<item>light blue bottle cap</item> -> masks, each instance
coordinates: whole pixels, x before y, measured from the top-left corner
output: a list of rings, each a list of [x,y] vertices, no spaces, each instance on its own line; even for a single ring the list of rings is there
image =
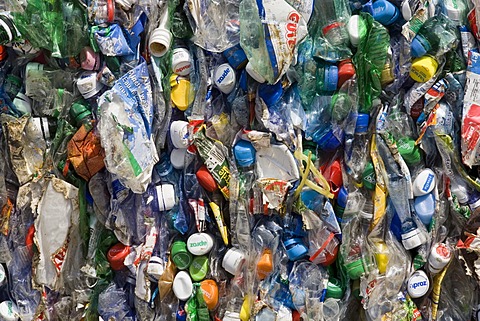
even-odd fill
[[[223,52],[223,56],[227,59],[229,64],[234,68],[238,70],[239,69],[244,68],[247,63],[248,62],[247,57],[244,51],[241,47],[240,44],[238,44],[228,49]]]
[[[276,104],[280,99],[283,93],[283,89],[280,81],[275,84],[276,85],[271,85],[263,84],[259,86],[259,95],[263,100],[268,107],[270,107]]]
[[[307,247],[303,244],[302,239],[296,238],[292,238],[294,239],[289,239],[284,242],[285,247],[287,250],[287,255],[291,261],[299,260],[307,255],[308,251]]]
[[[341,143],[334,135],[332,130],[330,130],[318,140],[316,141],[319,146],[320,149],[327,151],[329,151],[337,149],[341,144]]]
[[[333,65],[331,65],[325,67],[325,73],[324,90],[329,92],[334,91],[337,89],[338,81],[338,67]]]
[[[355,133],[362,133],[367,131],[368,130],[369,120],[370,117],[369,114],[361,113],[359,113],[357,117],[355,129]]]
[[[314,190],[310,189],[306,189],[302,191],[300,195],[302,201],[305,205],[309,209],[314,211],[315,209],[316,202],[315,201],[320,195],[319,193]]]
[[[411,46],[411,53],[412,57],[420,57],[425,55],[431,48],[430,44],[427,39],[425,39],[422,35],[418,34],[417,34],[412,41]]]
[[[395,22],[399,17],[400,13],[397,7],[388,1],[384,0],[378,0],[374,2],[372,7],[374,19],[384,25],[387,26]]]
[[[256,150],[250,142],[245,140],[240,140],[234,147],[234,155],[238,166],[243,167],[247,167],[252,165],[255,161]]]
[[[435,211],[435,199],[433,194],[431,193],[425,195],[416,197],[414,201],[414,208],[417,215],[424,225],[429,226]]]

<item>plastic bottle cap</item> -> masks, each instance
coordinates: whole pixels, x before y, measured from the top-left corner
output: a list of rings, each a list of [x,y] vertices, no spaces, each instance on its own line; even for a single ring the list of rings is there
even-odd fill
[[[181,76],[185,76],[189,75],[193,68],[192,67],[191,58],[190,54],[188,50],[184,48],[176,48],[173,50],[172,59],[172,69],[173,73]]]
[[[363,186],[369,190],[374,190],[376,185],[376,175],[373,164],[370,160],[366,165],[364,170],[362,174],[362,178]]]
[[[456,196],[458,200],[459,203],[463,205],[468,203],[468,194],[458,186],[454,186],[452,185],[450,192]]]
[[[214,73],[214,77],[215,83],[218,89],[223,93],[228,94],[232,92],[235,87],[236,80],[235,75],[235,70],[227,63],[225,63],[220,65],[215,69]]]
[[[402,157],[408,165],[414,165],[420,162],[421,158],[421,154],[419,149],[416,145],[414,140],[408,137],[405,137],[398,140],[397,145],[398,151]]]
[[[419,173],[415,179],[413,185],[413,190],[414,196],[420,196],[425,195],[433,191],[434,188],[436,184],[436,177],[434,172],[430,169],[425,169]]]
[[[410,20],[412,16],[412,12],[411,10],[409,1],[403,1],[402,3],[401,12],[403,17],[405,21],[409,21]]]
[[[421,35],[417,34],[413,39],[411,43],[411,56],[415,58],[425,56],[431,48],[429,41]]]
[[[25,114],[29,113],[30,115],[32,112],[31,103],[31,99],[25,95],[23,93],[19,92],[13,101],[13,103],[17,109],[18,110],[21,112]]]
[[[324,87],[322,88],[324,91],[331,92],[336,90],[338,85],[339,76],[338,71],[338,67],[334,65],[327,65],[325,66],[324,79]]]
[[[256,81],[260,83],[263,83],[267,80],[255,70],[250,62],[248,62],[245,69],[250,76]]]
[[[437,243],[432,247],[428,261],[429,263],[429,267],[430,271],[434,273],[438,273],[447,265],[451,258],[452,253],[450,249],[446,244],[442,243]]]
[[[206,191],[213,192],[218,188],[215,179],[205,165],[202,165],[196,173],[196,176],[199,183]]]
[[[337,199],[337,204],[341,207],[345,208],[346,206],[347,201],[348,197],[348,192],[344,186],[343,185],[340,189]]]
[[[209,234],[205,233],[195,233],[190,236],[187,241],[187,247],[188,251],[194,255],[204,255],[210,252],[214,244],[214,240],[213,239]]]
[[[197,282],[201,281],[201,280],[205,279],[206,276],[208,272],[209,262],[209,260],[207,256],[198,256],[193,259],[192,263],[189,268],[189,272],[192,279],[193,280]]]
[[[104,86],[100,81],[97,81],[97,73],[93,71],[87,71],[82,73],[80,77],[77,81],[77,87],[79,91],[85,99],[88,99],[92,97],[101,91]]]
[[[384,0],[378,0],[373,3],[372,7],[373,11],[373,18],[377,21],[386,26],[390,25],[398,19],[400,15],[398,8],[388,1]]]
[[[355,74],[355,69],[351,59],[347,59],[340,62],[340,63],[338,67],[338,83],[337,87],[339,88],[348,80],[352,78]]]
[[[435,212],[435,198],[432,192],[428,194],[416,197],[414,201],[414,208],[417,215],[424,225],[429,226],[431,222],[433,216]]]
[[[189,123],[185,121],[177,120],[178,121],[173,121],[170,126],[170,136],[173,144],[175,148],[179,148],[179,149],[188,147],[188,127]]]
[[[302,239],[298,238],[294,238],[284,241],[284,245],[286,249],[287,255],[291,261],[295,261],[300,259],[306,256],[308,252],[308,248],[304,245]]]
[[[157,196],[158,201],[159,211],[167,211],[171,209],[175,206],[176,202],[175,191],[174,186],[171,184],[162,184],[156,186],[156,190]]]
[[[151,256],[147,266],[147,273],[154,281],[158,281],[164,271],[163,264],[163,262],[161,258],[157,256]]]
[[[352,46],[357,47],[362,36],[365,31],[365,23],[362,17],[358,15],[352,15],[350,18],[347,26],[350,42]]]
[[[259,280],[263,280],[264,279],[272,272],[273,268],[273,254],[271,250],[267,248],[263,250],[259,260],[258,261],[256,266],[257,276]]]
[[[448,18],[457,22],[462,22],[465,16],[466,8],[463,2],[461,1],[445,0],[443,3],[445,12]]]
[[[226,311],[222,320],[223,321],[241,321],[240,316],[241,315],[237,312]]]
[[[81,50],[80,54],[81,68],[85,70],[93,71],[94,70],[98,70],[100,67],[100,57],[99,53],[95,53],[93,49],[90,47],[85,47]]]
[[[345,267],[350,278],[350,279],[355,280],[361,278],[359,277],[365,273],[365,271],[362,259],[358,259],[354,261],[349,263],[348,263]]]
[[[11,301],[7,300],[9,301],[4,301],[0,303],[0,319],[6,321],[17,321],[19,318],[19,313],[18,309],[15,304]]]
[[[283,92],[283,90],[281,82],[279,82],[273,85],[264,84],[260,85],[258,91],[259,95],[268,107],[270,107],[274,105],[281,99]]]
[[[340,140],[335,136],[332,130],[329,130],[328,132],[315,141],[316,141],[320,149],[326,151],[332,151],[337,149],[341,144]]]
[[[215,309],[218,303],[219,297],[219,293],[217,283],[213,280],[208,279],[210,280],[205,280],[200,283],[200,287],[202,291],[203,297],[208,309],[211,311]]]
[[[120,270],[124,268],[125,267],[123,262],[130,252],[131,248],[121,243],[117,243],[110,248],[107,253],[107,260],[109,261],[110,265],[113,270]]]
[[[413,61],[410,72],[410,77],[415,81],[423,83],[429,80],[434,76],[436,72],[438,67],[438,63],[433,57],[429,56],[424,56],[417,58]]]
[[[69,112],[74,121],[77,125],[81,124],[82,120],[90,115],[91,115],[91,111],[87,109],[87,107],[86,106],[78,102],[73,104],[72,105]]]
[[[362,133],[367,132],[369,123],[369,118],[370,118],[369,114],[361,113],[360,112],[357,116],[356,124],[355,129],[355,133]]]
[[[414,249],[415,248],[419,246],[423,243],[421,238],[420,231],[418,228],[416,228],[406,233],[401,234],[402,239],[402,243],[404,246],[406,250]]]
[[[330,164],[328,168],[325,168],[323,165],[321,169],[323,175],[328,182],[330,186],[330,191],[334,194],[335,198],[337,196],[341,186],[343,186],[342,167],[341,162],[340,164],[340,159],[337,158]]]
[[[115,0],[115,2],[127,11],[132,7],[132,5],[136,3],[136,1],[134,0]]]
[[[237,143],[234,147],[233,151],[235,158],[236,161],[239,167],[248,167],[255,163],[256,151],[252,144],[249,141],[245,140],[241,140],[237,142]]]
[[[157,28],[150,34],[149,43],[149,50],[152,55],[156,57],[161,57],[166,54],[170,47],[172,36],[169,30],[162,28]]]
[[[175,265],[178,269],[183,270],[187,269],[191,264],[193,259],[191,254],[187,251],[187,246],[185,242],[180,240],[176,241],[172,244],[171,255],[172,260]]]
[[[223,50],[223,55],[228,61],[231,66],[237,70],[242,68],[246,65],[248,61],[247,57],[245,53],[241,47],[240,44],[238,44],[234,46],[224,51]]]
[[[171,99],[173,103],[179,110],[183,111],[187,110],[189,106],[193,101],[194,98],[191,92],[190,88],[191,84],[189,80],[185,78],[179,76],[174,74],[170,77],[171,91]]]
[[[186,157],[187,149],[185,148],[174,148],[171,153],[170,156],[170,161],[172,165],[175,169],[183,169],[184,167],[185,155]]]
[[[327,285],[327,291],[326,296],[327,298],[342,299],[343,295],[343,290],[341,286],[339,281],[335,278],[330,278]]]
[[[388,252],[388,248],[385,242],[375,242],[375,258],[379,272],[382,274],[386,272],[389,260]]]
[[[192,294],[193,290],[193,286],[192,281],[188,273],[184,271],[179,271],[181,272],[178,272],[174,279],[172,287],[174,293],[176,297],[180,300],[185,301],[189,299]]]
[[[241,271],[245,262],[245,257],[243,253],[243,252],[238,249],[234,248],[230,248],[226,253],[222,261],[222,267],[229,273],[235,276],[239,274]]]
[[[409,279],[408,282],[408,293],[411,298],[419,298],[423,296],[428,292],[429,288],[430,282],[425,272],[421,270],[417,270]]]

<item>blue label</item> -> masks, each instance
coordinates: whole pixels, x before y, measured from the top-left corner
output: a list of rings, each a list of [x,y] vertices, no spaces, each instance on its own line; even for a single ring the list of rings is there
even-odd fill
[[[419,282],[418,282],[411,284],[411,288],[415,289],[419,287],[426,287],[427,285],[427,281],[421,281]]]
[[[422,189],[423,191],[427,192],[429,190],[434,178],[434,175],[432,174],[428,174],[427,180],[426,181]]]

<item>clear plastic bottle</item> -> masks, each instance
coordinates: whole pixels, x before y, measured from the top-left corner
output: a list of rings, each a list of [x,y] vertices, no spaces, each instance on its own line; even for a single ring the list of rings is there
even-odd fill
[[[93,0],[88,9],[88,14],[89,20],[93,22],[97,25],[101,25],[116,22],[120,22],[121,24],[128,23],[129,20],[127,14],[123,11],[119,5],[116,5],[115,0]],[[126,10],[130,9],[132,1],[122,1]]]
[[[367,157],[369,154],[369,148],[368,150],[369,142],[368,128],[369,120],[369,114],[358,113],[355,129],[355,132],[352,143],[350,152],[347,152],[346,158],[347,171],[356,182],[361,181],[363,172],[367,163]]]
[[[348,6],[340,6],[340,8],[337,8],[338,4],[344,1],[332,0],[325,0],[320,2],[319,14],[320,28],[322,35],[334,46],[340,46],[348,44],[349,39],[347,30],[344,23],[342,21],[340,14],[346,14],[341,7],[345,8]]]

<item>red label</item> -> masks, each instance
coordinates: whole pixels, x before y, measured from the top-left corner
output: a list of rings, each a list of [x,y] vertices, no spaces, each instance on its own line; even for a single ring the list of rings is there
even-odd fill
[[[286,37],[287,43],[290,49],[292,49],[296,44],[296,34],[298,26],[298,22],[300,21],[300,15],[296,12],[294,11],[289,14],[287,18],[288,22],[286,25]]]

